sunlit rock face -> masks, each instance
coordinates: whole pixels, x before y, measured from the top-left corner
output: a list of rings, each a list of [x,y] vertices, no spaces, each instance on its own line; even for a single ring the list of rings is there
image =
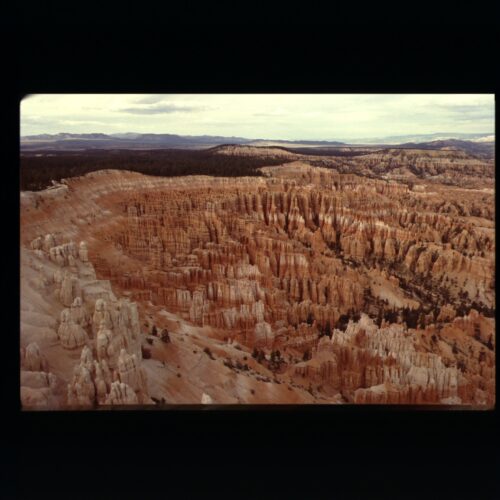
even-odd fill
[[[418,189],[401,182],[374,179],[294,162],[278,167],[265,167],[261,178],[217,178],[201,176],[169,178],[149,177],[125,171],[101,171],[65,181],[67,189],[61,197],[27,192],[21,195],[21,354],[26,371],[53,373],[57,380],[51,384],[25,376],[24,397],[27,406],[82,406],[208,402],[207,395],[218,403],[378,403],[494,405],[494,306],[494,198],[488,187],[465,189],[457,186],[420,182]],[[424,168],[441,168],[441,156]],[[162,328],[169,332],[171,342],[161,341]]]

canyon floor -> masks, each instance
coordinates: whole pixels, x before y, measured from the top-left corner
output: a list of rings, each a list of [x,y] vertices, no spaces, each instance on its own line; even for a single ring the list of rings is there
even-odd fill
[[[453,405],[491,409],[495,403],[495,311],[494,164],[455,153],[404,152],[368,155],[358,160],[316,158],[314,165],[303,155],[283,155],[283,164],[261,168],[262,177],[156,177],[123,170],[102,170],[66,179],[42,191],[22,191],[20,197],[21,312],[20,335],[21,379],[20,395],[23,409],[77,409],[182,404],[388,404]],[[238,154],[253,154],[247,146]],[[224,154],[235,154],[232,146]]]

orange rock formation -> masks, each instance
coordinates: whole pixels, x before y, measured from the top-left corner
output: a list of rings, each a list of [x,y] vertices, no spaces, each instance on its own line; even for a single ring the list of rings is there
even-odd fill
[[[63,357],[83,348],[82,355],[60,367],[58,378],[68,385],[56,404],[140,404],[163,399],[167,402],[323,402],[493,405],[494,401],[494,213],[492,192],[435,184],[420,184],[419,190],[402,183],[372,179],[294,162],[262,169],[265,177],[232,179],[204,177],[156,178],[123,171],[102,171],[67,180],[55,188],[38,193],[25,192],[21,194],[22,296],[21,346],[25,347],[26,372],[40,372],[31,338],[49,345]],[[145,343],[144,324],[149,329],[153,324],[168,328],[175,338],[171,345],[150,338],[151,358],[143,359],[140,346]],[[193,350],[198,356],[199,374],[189,369]],[[241,354],[246,354],[247,369],[232,366]],[[28,406],[35,398],[25,385],[23,400]],[[168,389],[166,371],[178,372]],[[234,374],[233,382],[219,380],[225,372]],[[57,362],[49,360],[48,372],[56,371]],[[47,404],[49,386],[38,404]],[[261,379],[273,379],[259,390]],[[217,357],[203,354],[202,345]],[[209,382],[196,381],[202,372]],[[48,325],[43,336],[40,320]],[[37,294],[51,295],[40,301]]]

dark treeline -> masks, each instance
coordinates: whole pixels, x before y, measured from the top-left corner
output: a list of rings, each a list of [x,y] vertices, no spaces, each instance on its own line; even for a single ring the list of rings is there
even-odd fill
[[[89,172],[105,169],[129,170],[149,175],[169,177],[173,176],[196,175],[227,176],[233,177],[242,176],[258,176],[262,174],[256,169],[263,166],[276,165],[283,163],[283,159],[224,155],[217,154],[210,150],[186,150],[171,149],[163,150],[132,151],[128,150],[98,150],[71,152],[63,152],[51,151],[22,153],[20,159],[20,182],[21,190],[29,190],[34,191],[43,189],[51,185],[52,180],[59,181],[64,178],[84,175]]]

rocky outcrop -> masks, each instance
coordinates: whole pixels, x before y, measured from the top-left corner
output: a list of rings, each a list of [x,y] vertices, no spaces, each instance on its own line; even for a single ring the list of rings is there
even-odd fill
[[[107,303],[102,299],[97,299],[95,303],[95,310],[92,319],[92,327],[94,334],[97,334],[99,329],[102,327],[109,329],[113,326],[110,313],[107,309]]]
[[[41,354],[40,349],[37,343],[33,342],[28,345],[25,349],[21,349],[21,366],[25,368],[26,370],[34,372],[42,371],[45,372],[47,371],[47,362],[44,356]]]
[[[63,347],[67,349],[74,349],[85,345],[88,341],[88,336],[86,332],[79,323],[75,322],[72,315],[72,310],[68,309],[64,309],[61,314],[61,322],[58,331],[58,336]]]
[[[76,297],[73,302],[71,306],[70,312],[71,320],[78,325],[83,328],[87,328],[90,324],[90,318],[87,312],[85,307],[82,305],[82,301],[81,297]]]
[[[42,352],[48,348],[47,339],[54,339],[46,335],[40,338],[44,343],[33,342],[21,348],[21,364],[22,368],[21,399],[24,407],[47,407],[68,405],[72,407],[93,407],[98,404],[105,404],[109,398],[113,381],[127,381],[135,392],[135,398],[126,398],[146,404],[150,403],[146,374],[141,367],[141,358],[139,315],[136,304],[127,299],[116,299],[110,290],[108,282],[97,280],[93,266],[89,261],[86,245],[83,241],[78,250],[72,241],[66,242],[59,236],[49,233],[45,238],[39,237],[32,241],[30,248],[37,260],[30,259],[32,272],[38,272],[39,278],[29,280],[32,286],[43,286],[48,302],[44,307],[47,311],[53,296],[52,312],[60,321],[54,322],[57,334],[53,335],[64,349],[80,352],[80,360],[68,375],[68,383],[64,383],[64,361],[58,361],[60,376],[49,372],[49,362]],[[30,318],[35,313],[29,312]],[[62,390],[63,385],[68,391]],[[97,356],[95,360],[93,350]]]
[[[481,404],[484,394],[475,395],[471,389],[471,380],[455,366],[450,366],[440,355],[420,350],[414,331],[409,330],[403,326],[394,324],[380,328],[367,316],[363,314],[358,323],[350,322],[344,332],[334,329],[331,339],[324,337],[320,340],[310,361],[295,365],[295,375],[325,384],[338,391],[349,401],[354,403],[403,404],[440,404],[444,401],[463,402]],[[483,377],[483,384],[491,380],[489,374]]]
[[[62,304],[67,307],[71,307],[74,301],[74,299],[80,297],[81,295],[80,283],[77,277],[73,276],[68,272],[65,272],[62,279],[59,294],[60,299]]]
[[[203,392],[201,399],[201,404],[213,404],[213,399],[208,394],[204,393]]]
[[[35,389],[46,388],[53,388],[56,383],[56,377],[52,373],[48,373],[41,371],[29,371],[21,370],[21,386],[28,387]]]
[[[79,245],[78,252],[79,257],[82,262],[88,262],[88,249],[87,245],[85,241],[81,241]]]
[[[101,361],[105,360],[111,368],[115,368],[117,364],[119,354],[122,348],[125,347],[125,342],[122,335],[115,335],[111,329],[107,328],[105,320],[102,320],[97,334],[96,347],[98,360]]]
[[[122,349],[118,361],[118,366],[117,368],[119,381],[133,389],[137,396],[139,402],[146,402],[148,390],[147,389],[147,379],[144,371],[140,366],[140,362],[135,354],[129,355],[124,348]]]
[[[253,338],[251,343],[256,347],[265,347],[269,348],[273,346],[274,335],[271,327],[268,323],[263,321],[256,324],[254,329]]]
[[[124,383],[117,382],[113,382],[111,386],[110,392],[106,399],[106,404],[111,405],[129,405],[138,404],[138,400],[136,395],[133,389]]]
[[[94,383],[92,379],[91,373],[84,365],[79,365],[75,367],[72,381],[68,386],[67,401],[68,405],[91,406],[95,405],[96,391]]]
[[[24,408],[35,409],[42,409],[50,405],[53,393],[55,392],[57,385],[57,378],[54,374],[42,371],[33,371],[21,370],[20,385],[20,395],[21,403]]]
[[[34,389],[30,387],[24,386],[20,386],[20,397],[22,406],[26,409],[37,408],[45,408],[49,405],[50,389],[45,387],[40,389]]]
[[[94,406],[98,404],[127,404],[130,400],[134,405],[138,402],[144,404],[149,402],[146,374],[140,365],[140,361],[135,354],[129,355],[125,349],[121,348],[116,365],[116,370],[111,370],[108,360],[114,361],[114,356],[109,356],[107,351],[102,357],[99,347],[99,335],[97,341],[97,360],[93,359],[92,352],[88,346],[83,347],[80,357],[80,362],[74,369],[72,381],[68,384],[67,403],[72,406]],[[103,322],[100,334],[106,336],[105,326]],[[129,393],[131,389],[134,393],[133,398]],[[107,348],[111,347],[108,342]]]

